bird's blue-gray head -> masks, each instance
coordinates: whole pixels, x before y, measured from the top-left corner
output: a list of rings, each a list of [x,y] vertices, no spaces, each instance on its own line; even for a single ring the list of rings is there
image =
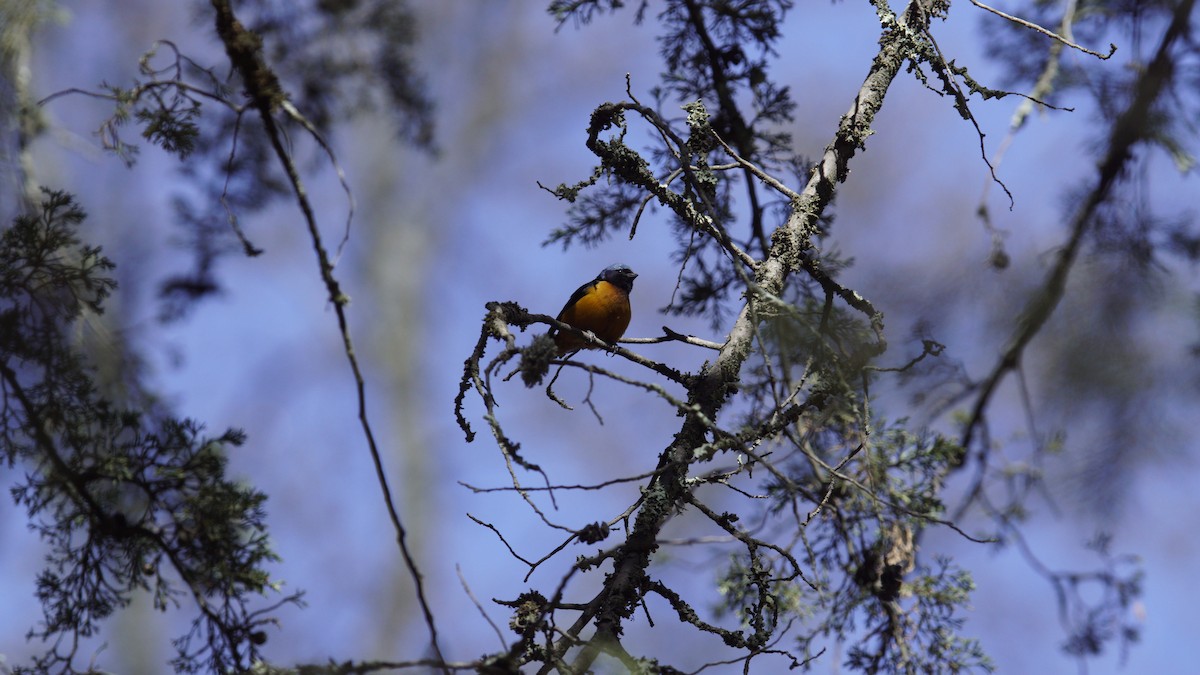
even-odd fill
[[[628,265],[622,264],[614,264],[604,269],[597,278],[607,281],[628,293],[632,290],[634,279],[638,276]]]

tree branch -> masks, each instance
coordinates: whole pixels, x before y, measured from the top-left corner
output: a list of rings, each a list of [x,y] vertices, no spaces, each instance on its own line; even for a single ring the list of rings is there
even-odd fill
[[[1011,335],[991,371],[984,380],[962,433],[961,446],[968,451],[987,408],[1001,381],[1018,366],[1026,349],[1054,312],[1065,293],[1068,276],[1075,263],[1086,233],[1091,229],[1096,211],[1110,198],[1112,189],[1133,156],[1133,148],[1145,140],[1148,128],[1145,121],[1158,97],[1170,82],[1175,62],[1172,50],[1178,40],[1186,36],[1195,0],[1182,0],[1177,6],[1153,58],[1138,81],[1132,99],[1113,125],[1104,155],[1097,168],[1097,173],[1092,187],[1072,215],[1069,222],[1070,236],[1055,258],[1055,262],[1038,293],[1029,300],[1021,314],[1016,331]],[[983,477],[979,474],[953,518],[958,519],[980,493]],[[982,447],[980,455],[988,451]]]
[[[245,29],[235,16],[229,0],[211,0],[215,13],[216,29],[254,107],[258,112],[265,132],[284,171],[305,221],[318,263],[320,273],[336,315],[344,350],[355,381],[360,425],[366,439],[386,506],[406,568],[413,580],[416,594],[429,634],[431,647],[444,673],[450,673],[438,641],[438,633],[430,604],[426,598],[422,576],[407,543],[407,532],[398,513],[389,487],[380,452],[366,410],[365,383],[349,331],[346,307],[349,301],[333,272],[333,265],[323,242],[314,212],[296,166],[285,147],[281,131],[273,118],[274,110],[286,108],[287,98],[276,76],[263,59],[261,41],[258,36]]]
[[[803,268],[803,257],[817,231],[817,220],[832,200],[838,185],[848,176],[848,164],[871,133],[870,128],[892,81],[900,71],[908,53],[905,38],[914,30],[924,26],[907,26],[908,19],[887,18],[880,48],[859,91],[822,156],[783,227],[773,233],[769,256],[756,267],[755,283],[770,294],[778,297],[790,272]],[[651,480],[629,536],[613,555],[613,570],[604,587],[585,608],[574,626],[594,623],[597,635],[620,636],[622,622],[631,616],[649,581],[645,571],[658,544],[657,537],[666,521],[689,496],[686,472],[695,448],[704,445],[707,426],[701,422],[701,414],[688,414],[674,442],[661,453],[660,465],[667,468]],[[691,384],[689,401],[695,404],[705,419],[714,420],[739,382],[742,365],[751,353],[760,294],[750,294],[714,363],[706,367]],[[553,661],[573,646],[574,640],[559,640],[541,672],[548,672]],[[590,661],[577,662],[573,665],[587,669]]]

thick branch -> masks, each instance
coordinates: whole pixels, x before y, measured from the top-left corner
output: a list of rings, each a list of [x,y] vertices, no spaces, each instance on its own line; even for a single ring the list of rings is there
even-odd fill
[[[631,615],[651,583],[645,571],[658,544],[658,536],[664,524],[688,496],[686,473],[695,448],[704,445],[707,427],[701,420],[715,418],[739,383],[741,368],[750,354],[761,294],[750,294],[715,361],[698,376],[690,388],[689,403],[695,405],[700,413],[688,415],[673,443],[664,450],[659,465],[665,469],[652,479],[628,540],[613,554],[613,569],[603,589],[594,597],[564,638],[558,641],[541,672],[549,672],[557,658],[574,644],[579,633],[588,623],[594,623],[597,635],[620,636],[622,622]],[[769,294],[779,295],[790,272],[802,268],[803,253],[811,248],[811,238],[817,233],[817,220],[834,197],[837,185],[846,179],[850,159],[862,147],[890,85],[906,60],[906,41],[912,33],[905,18],[886,19],[881,45],[863,84],[803,191],[793,203],[792,213],[784,226],[773,234],[770,255],[756,270],[756,283]],[[586,668],[590,663],[575,663]]]

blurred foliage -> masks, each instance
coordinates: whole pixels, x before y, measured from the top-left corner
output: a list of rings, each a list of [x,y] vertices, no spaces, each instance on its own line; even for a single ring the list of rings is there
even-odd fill
[[[236,69],[221,63],[209,65],[179,51],[175,44],[162,40],[141,58],[139,77],[125,86],[106,85],[103,93],[118,103],[114,115],[99,130],[105,146],[131,164],[136,158],[137,146],[121,137],[121,128],[135,120],[142,136],[181,160],[180,171],[189,185],[172,198],[183,245],[193,254],[192,269],[172,275],[161,285],[163,319],[179,319],[197,301],[222,289],[216,267],[221,257],[239,252],[252,257],[263,252],[239,223],[289,194],[286,178],[276,164],[269,138],[257,121],[243,114],[251,108]],[[433,105],[413,61],[416,24],[406,3],[392,0],[318,0],[284,3],[267,0],[238,2],[238,17],[256,38],[287,103],[304,117],[280,116],[280,122],[289,138],[304,138],[310,132],[324,140],[339,126],[368,113],[389,112],[400,141],[434,153]],[[209,2],[197,2],[199,17],[212,15]],[[314,149],[322,153],[330,152],[328,146]],[[204,110],[205,124],[196,122]]]
[[[687,392],[677,401],[657,381],[632,383],[669,400],[685,422],[628,511],[610,522],[590,517],[554,554],[576,540],[611,547],[578,559],[556,590],[513,593],[512,645],[475,663],[480,672],[509,672],[535,661],[563,672],[584,672],[601,651],[634,672],[676,672],[672,667],[623,651],[625,623],[651,593],[665,600],[680,622],[718,638],[747,669],[762,656],[796,668],[828,667],[827,642],[846,644],[844,667],[874,673],[990,670],[989,658],[961,626],[974,584],[969,572],[921,547],[929,528],[946,528],[973,542],[1017,547],[1050,585],[1064,630],[1063,650],[1081,660],[1139,637],[1128,617],[1144,583],[1136,559],[1115,554],[1103,535],[1091,547],[1102,565],[1095,571],[1051,571],[1021,534],[1047,489],[1043,459],[1070,446],[1062,435],[1038,436],[1029,462],[1000,463],[986,425],[986,398],[977,398],[1020,362],[1020,350],[992,382],[971,379],[934,338],[921,333],[921,352],[895,368],[875,363],[887,349],[882,312],[839,280],[849,263],[834,246],[833,190],[871,133],[870,124],[838,130],[827,149],[838,161],[819,164],[795,152],[790,134],[798,104],[771,72],[791,1],[669,0],[635,3],[634,22],[657,21],[663,76],[644,103],[635,97],[595,108],[586,141],[599,162],[588,177],[549,190],[570,204],[567,219],[545,243],[594,245],[619,232],[634,237],[644,213],[667,209],[680,281],[665,312],[705,317],[716,328],[747,315],[746,351],[717,357],[692,374],[643,359],[637,362]],[[197,612],[190,632],[176,640],[176,670],[238,672],[270,668],[257,660],[275,609],[300,595],[262,600],[276,590],[265,568],[274,558],[263,527],[265,495],[226,477],[226,453],[246,440],[236,429],[214,436],[141,393],[120,402],[104,395],[69,334],[113,292],[112,263],[76,233],[85,216],[66,193],[46,192],[38,208],[17,218],[0,239],[0,362],[3,459],[26,470],[12,492],[51,551],[36,588],[45,618],[29,635],[50,645],[29,671],[73,671],[80,643],[136,592],[149,591],[158,610],[189,601]],[[237,4],[247,43],[236,46],[267,63],[271,98],[249,100],[239,69],[194,58],[164,40],[145,55],[132,82],[98,90],[115,108],[99,131],[103,145],[130,163],[138,148],[122,134],[132,124],[143,138],[178,157],[189,187],[173,201],[194,266],[163,284],[163,316],[174,319],[221,286],[216,263],[231,252],[262,253],[240,223],[292,189],[274,154],[283,137],[312,139],[305,150],[337,162],[328,144],[337,126],[368,110],[392,112],[399,139],[433,153],[433,110],[411,57],[417,32],[406,4],[384,0],[243,1]],[[1006,22],[986,35],[994,56],[1006,64],[1007,86],[1029,86],[1029,107],[1091,97],[1098,146],[1117,156],[1112,180],[1067,196],[1066,211],[1094,201],[1094,213],[1074,235],[1148,278],[1176,263],[1194,264],[1200,244],[1189,214],[1158,214],[1148,190],[1145,157],[1164,152],[1180,171],[1193,171],[1198,71],[1192,38],[1148,61],[1140,51],[1195,0],[1173,2],[1029,4],[1016,13],[1087,43],[1125,38],[1134,55],[1122,69],[1088,58],[1064,59],[1064,42]],[[974,101],[1007,94],[976,81],[936,45],[929,28],[950,9],[940,0],[896,10],[876,0],[881,50],[870,75],[890,67],[943,96],[968,123]],[[1138,421],[1129,413],[1142,391],[1125,364],[1098,368],[1088,360],[1113,351],[1136,355],[1134,333],[1115,324],[1057,336],[1063,357],[1043,373],[1077,401],[1100,400],[1119,425]],[[724,533],[711,613],[683,595],[652,562],[662,523],[687,510]],[[514,305],[492,305],[456,401],[460,420],[467,391],[479,390],[498,446],[511,466],[539,471],[500,428],[490,374],[519,349],[507,326],[542,322]],[[953,421],[967,430],[958,438],[908,417],[889,422],[873,409],[872,387],[906,378],[923,390],[957,389],[928,401],[983,402]],[[583,27],[602,13],[625,11],[620,0],[554,0],[548,8],[555,21]],[[1094,301],[1113,322],[1138,315],[1140,296],[1122,281]],[[602,591],[586,603],[565,600],[570,576],[612,563]],[[1060,297],[1035,288],[1018,330],[1052,314]],[[525,384],[540,383],[555,355],[540,342],[537,367],[522,371]],[[489,339],[504,340],[506,351],[486,368],[478,367]],[[960,508],[948,506],[948,481],[967,482]],[[788,270],[777,293],[766,288],[768,265]],[[881,106],[883,91],[870,90],[854,103]],[[798,191],[807,182],[823,195],[805,203]],[[993,257],[999,270],[1014,264],[1001,247]],[[269,108],[267,119],[244,115],[256,105]],[[732,506],[708,497],[729,489]],[[1140,435],[1128,433],[1114,440],[1129,447]],[[572,626],[559,613],[585,616]],[[36,128],[26,109],[21,129]],[[612,375],[587,364],[588,375]]]
[[[122,406],[100,394],[72,339],[72,330],[90,314],[103,312],[103,301],[116,287],[109,274],[115,266],[97,248],[81,244],[77,231],[86,216],[66,193],[46,191],[39,212],[19,217],[0,236],[0,386],[5,400],[0,412],[0,454],[10,467],[20,462],[25,476],[10,489],[17,504],[27,509],[31,525],[48,545],[47,565],[37,578],[37,595],[43,606],[44,620],[27,635],[49,643],[48,652],[17,672],[73,672],[80,638],[95,634],[103,620],[130,603],[134,593],[149,592],[156,610],[193,602],[200,606],[190,632],[174,642],[178,653],[172,663],[181,672],[241,670],[253,663],[272,617],[253,600],[273,591],[265,565],[277,559],[268,544],[264,523],[265,495],[226,477],[226,450],[244,443],[244,434],[234,429],[210,438],[197,421],[175,418],[146,400],[138,407]]]
[[[0,371],[4,398],[0,452],[9,466],[25,466],[24,479],[13,484],[12,495],[48,546],[47,566],[36,582],[45,617],[27,638],[45,643],[46,652],[16,672],[90,672],[96,654],[87,653],[104,620],[146,593],[157,611],[181,606],[193,617],[189,631],[175,639],[172,665],[177,672],[246,672],[257,663],[280,606],[300,603],[301,594],[280,595],[266,568],[276,560],[265,529],[264,493],[227,477],[227,453],[246,441],[240,429],[209,436],[200,422],[175,415],[137,379],[141,373],[121,373],[119,388],[98,380],[99,365],[89,362],[90,340],[82,339],[115,288],[114,263],[80,239],[84,213],[66,192],[48,192],[4,230],[0,242]],[[196,268],[169,278],[163,286],[163,317],[178,318],[196,300],[220,289],[215,263],[229,252],[261,253],[238,223],[290,191],[263,125],[243,114],[254,107],[229,64],[206,64],[161,39],[141,59],[131,83],[58,92],[40,103],[80,94],[111,100],[114,112],[97,130],[101,145],[129,164],[136,162],[139,146],[128,138],[128,129],[180,159],[180,171],[190,182],[173,200]],[[414,21],[403,2],[323,2],[309,3],[239,2],[254,27],[248,51],[287,61],[270,79],[289,92],[273,102],[290,132],[318,139],[319,151],[333,153],[323,140],[337,125],[370,109],[391,111],[401,140],[432,152],[432,107],[412,63]],[[52,3],[26,4],[4,0],[0,5],[5,27],[3,50],[6,91],[6,129],[17,129],[16,143],[5,147],[24,184],[35,184],[28,158],[31,140],[45,129],[28,87],[29,34],[42,22],[59,16]],[[205,16],[214,12],[209,3],[196,3]]]

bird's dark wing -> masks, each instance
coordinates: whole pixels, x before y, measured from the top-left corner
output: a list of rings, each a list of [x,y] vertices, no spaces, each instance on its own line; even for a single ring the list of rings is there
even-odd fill
[[[599,282],[598,278],[581,285],[570,297],[556,317],[559,321],[563,321],[564,314],[581,299],[590,292],[590,290]],[[552,327],[549,334],[554,335],[558,329]]]

